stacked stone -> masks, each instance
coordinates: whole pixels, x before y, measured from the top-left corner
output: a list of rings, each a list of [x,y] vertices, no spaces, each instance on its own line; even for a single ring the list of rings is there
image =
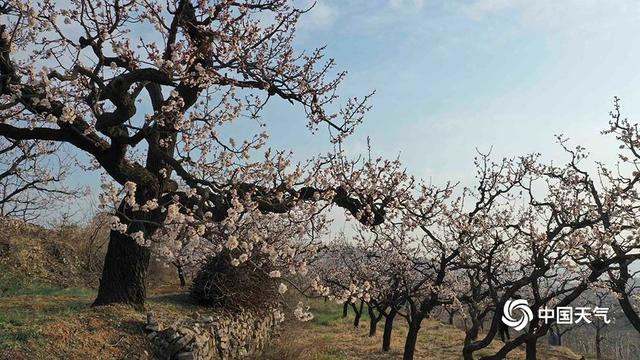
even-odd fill
[[[262,312],[244,311],[234,314],[218,314],[210,316],[185,319],[164,329],[160,330],[152,315],[148,316],[146,329],[149,337],[154,345],[154,351],[157,358],[171,360],[235,360],[258,354],[265,346],[269,339],[278,328],[280,322],[275,315],[276,308]]]

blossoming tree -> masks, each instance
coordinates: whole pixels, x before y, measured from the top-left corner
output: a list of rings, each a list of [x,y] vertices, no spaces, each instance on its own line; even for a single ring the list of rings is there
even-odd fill
[[[278,99],[299,106],[306,114],[311,132],[326,124],[333,143],[339,143],[354,130],[368,108],[367,97],[347,100],[336,110],[337,88],[345,74],[333,72],[334,60],[325,58],[322,49],[299,53],[292,47],[297,21],[306,10],[297,9],[286,0],[136,1],[100,2],[75,0],[63,3],[46,0],[27,2],[8,0],[0,2],[0,82],[1,110],[0,136],[13,140],[43,140],[70,144],[91,158],[94,168],[105,171],[103,203],[116,211],[96,305],[120,302],[142,306],[145,296],[144,280],[149,259],[149,243],[166,225],[187,227],[190,238],[213,240],[213,249],[223,243],[233,243],[239,222],[275,214],[308,220],[332,204],[343,208],[363,223],[373,225],[381,223],[394,198],[387,188],[377,186],[374,179],[347,179],[360,173],[352,162],[326,155],[300,165],[292,164],[288,153],[266,149],[268,133],[249,134],[243,139],[223,139],[223,127],[240,118],[252,118],[262,127],[260,114],[269,101]],[[260,241],[260,232],[246,235],[237,241]]]
[[[23,221],[33,221],[39,218],[45,211],[49,210],[63,199],[69,199],[82,193],[68,188],[62,184],[69,172],[68,157],[62,153],[57,157],[50,157],[58,150],[59,145],[44,141],[24,141],[8,139],[0,139],[0,217],[6,217],[17,218]]]

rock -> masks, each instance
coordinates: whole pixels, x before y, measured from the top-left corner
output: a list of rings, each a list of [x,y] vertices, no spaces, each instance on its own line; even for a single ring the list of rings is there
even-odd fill
[[[144,329],[148,332],[152,333],[160,331],[160,326],[157,324],[155,324],[151,325],[147,324]]]
[[[192,333],[192,332],[189,328],[185,327],[181,327],[178,329],[178,333],[182,335],[187,335]]]
[[[174,359],[177,360],[195,360],[196,358],[193,353],[194,352],[184,352],[177,354]]]
[[[155,318],[154,314],[152,312],[148,312],[150,313],[147,313],[147,321],[145,327],[145,331],[150,332],[156,332],[160,331],[160,327],[158,323]]]
[[[258,312],[244,311],[238,314],[221,313],[214,316],[196,316],[177,321],[171,326],[163,330],[152,331],[148,336],[154,344],[154,349],[157,358],[185,360],[209,360],[214,359],[237,360],[258,354],[270,338],[277,333],[279,322],[274,321],[273,310],[265,312]],[[156,329],[157,323],[152,314],[148,317],[147,328]]]
[[[219,347],[224,350],[228,349],[229,347],[229,343],[226,341],[220,341]]]
[[[171,352],[175,354],[176,353],[183,349],[188,345],[189,345],[194,338],[194,336],[190,334],[183,336],[179,340],[172,344],[172,350]]]

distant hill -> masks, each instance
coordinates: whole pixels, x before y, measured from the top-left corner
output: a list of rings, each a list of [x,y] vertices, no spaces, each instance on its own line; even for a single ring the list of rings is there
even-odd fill
[[[0,267],[3,271],[4,283],[0,279],[0,294],[7,291],[10,274],[16,275],[13,280],[17,281],[17,274],[22,282],[21,286],[26,286],[30,283],[48,284],[59,287],[90,287],[98,284],[94,274],[89,274],[83,268],[76,249],[70,244],[62,241],[56,240],[51,231],[38,226],[5,219],[1,219],[0,224],[3,230],[0,236]]]

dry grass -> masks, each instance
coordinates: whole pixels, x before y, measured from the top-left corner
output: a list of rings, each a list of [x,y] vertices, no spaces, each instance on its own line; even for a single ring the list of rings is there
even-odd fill
[[[9,222],[0,218],[0,225],[6,225],[0,233],[0,359],[144,359],[149,357],[149,345],[141,329],[146,317],[146,312],[137,312],[125,306],[114,306],[95,308],[90,307],[96,292],[89,287],[97,284],[96,274],[87,273],[78,258],[78,250],[70,245],[73,239],[64,237],[62,233],[18,222]],[[156,312],[159,320],[169,322],[189,315],[196,308],[174,293],[181,291],[175,287],[156,288],[148,304],[149,310]],[[173,280],[177,280],[172,268],[168,268]]]
[[[91,292],[80,296],[54,295],[37,295],[0,297],[0,359],[30,359],[151,359],[149,343],[142,330],[146,319],[146,312],[140,312],[123,305],[90,308],[94,296]],[[197,307],[188,303],[186,295],[172,294],[154,295],[147,304],[148,311],[153,311],[161,324],[168,325],[177,320],[195,314]]]
[[[53,242],[42,241],[30,233],[10,240],[4,239],[0,244],[0,360],[11,359],[146,359],[150,358],[149,342],[142,332],[146,314],[124,306],[89,307],[96,293],[87,288],[60,288],[59,286],[82,286],[83,282],[75,266],[76,261],[66,247]],[[384,354],[381,349],[382,322],[376,337],[368,338],[368,316],[364,314],[360,328],[354,329],[351,323],[353,318],[341,319],[341,307],[334,303],[311,302],[316,318],[307,324],[288,320],[281,336],[274,341],[261,358],[267,360],[396,359],[401,358],[406,328],[403,318],[397,318],[390,352]],[[423,324],[415,359],[436,359],[440,360],[459,359],[464,335],[461,330],[435,321],[427,321]],[[160,322],[166,324],[204,310],[188,303],[187,295],[175,295],[179,289],[169,287],[157,289],[148,303],[148,310],[153,311]],[[542,348],[539,352],[542,359],[580,359],[565,348]],[[500,345],[496,343],[479,355],[492,353]],[[511,359],[523,359],[522,350],[513,352]]]
[[[90,286],[90,281],[81,267],[75,249],[66,243],[58,241],[24,236],[17,236],[8,240],[4,240],[1,245],[0,262],[0,267],[15,274],[19,274],[30,279],[36,279],[40,282],[59,287],[72,286]],[[0,296],[3,290],[0,289]]]
[[[93,293],[74,292],[67,294],[62,290],[56,294],[36,295],[17,295],[0,298],[0,359],[50,359],[54,358],[77,359],[151,359],[149,344],[142,331],[146,312],[140,312],[126,306],[110,306],[90,308]],[[368,337],[368,317],[364,315],[360,327],[356,329],[352,326],[352,317],[341,319],[341,307],[331,303],[311,302],[316,317],[313,321],[306,323],[290,320],[286,322],[282,334],[276,339],[260,358],[266,360],[324,360],[397,359],[401,358],[406,326],[400,317],[396,323],[392,339],[391,351],[385,354],[381,350],[381,324],[376,337]],[[441,360],[460,359],[461,345],[464,334],[460,329],[434,321],[427,321],[423,324],[415,359],[436,359]],[[186,295],[174,293],[175,289],[161,289],[148,302],[148,310],[154,312],[161,324],[166,325],[187,316],[201,316],[208,310],[190,304]],[[580,359],[574,354],[564,348],[541,348],[540,359]],[[523,359],[523,353],[519,348],[509,359]],[[482,354],[489,354],[498,347],[497,343]]]
[[[341,319],[341,307],[331,303],[315,301],[310,303],[316,317],[313,321],[306,323],[287,321],[283,333],[265,352],[261,359],[268,360],[357,360],[363,359],[372,360],[401,359],[407,327],[403,318],[397,318],[392,337],[391,351],[387,353],[381,352],[382,334],[382,324],[380,322],[376,337],[368,337],[368,318],[364,314],[359,328],[354,328],[352,324],[353,319],[352,314],[346,319]],[[452,326],[435,321],[428,320],[423,323],[414,359],[461,360],[461,352],[464,335],[463,331]],[[550,347],[542,346],[539,351],[540,359],[571,360],[581,358],[570,350],[562,347]],[[496,342],[477,355],[489,355],[500,347],[501,343]],[[524,351],[517,348],[508,359],[524,359]]]

